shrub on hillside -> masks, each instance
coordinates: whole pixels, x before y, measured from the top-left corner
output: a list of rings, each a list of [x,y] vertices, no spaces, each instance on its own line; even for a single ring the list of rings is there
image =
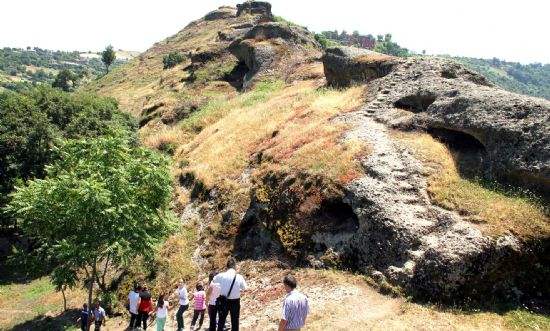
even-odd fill
[[[182,62],[184,58],[180,53],[176,52],[170,52],[169,54],[164,56],[163,61],[164,69],[168,69],[173,67]]]

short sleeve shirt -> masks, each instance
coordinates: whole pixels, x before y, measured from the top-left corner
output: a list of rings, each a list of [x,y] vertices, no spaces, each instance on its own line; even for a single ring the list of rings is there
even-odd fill
[[[214,277],[213,282],[220,284],[220,295],[227,296],[228,299],[239,299],[241,291],[246,289],[246,283],[242,275],[236,274],[235,270],[231,268],[224,272],[219,274]],[[231,293],[229,293],[233,279],[235,279],[234,287],[231,289]]]
[[[286,296],[283,303],[282,312],[282,319],[287,320],[286,329],[299,329],[304,327],[306,318],[309,312],[309,306],[307,297],[301,293],[296,290],[293,290]]]

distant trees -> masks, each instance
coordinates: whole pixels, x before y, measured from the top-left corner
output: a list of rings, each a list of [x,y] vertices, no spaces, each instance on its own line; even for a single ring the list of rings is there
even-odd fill
[[[18,77],[18,81],[10,80],[0,80],[0,86],[12,90],[19,90],[23,88],[27,85],[35,85],[41,83],[51,85],[54,81],[56,77],[56,73],[65,70],[69,70],[79,77],[87,76],[92,77],[105,73],[105,67],[100,58],[82,58],[78,52],[55,51],[43,49],[37,47],[24,49],[4,47],[0,49],[0,76],[2,73]],[[115,60],[110,69],[115,65],[124,61]]]
[[[173,51],[163,57],[163,65],[164,69],[168,69],[173,67],[182,62],[184,59],[183,55],[177,52]]]
[[[64,91],[68,92],[73,91],[78,79],[78,76],[71,71],[67,69],[62,69],[57,75],[53,83],[52,82],[52,87],[58,88]]]
[[[395,56],[404,57],[409,56],[410,54],[409,50],[400,46],[396,43],[392,41],[392,34],[386,34],[385,36],[377,35],[377,41],[374,48],[375,51],[386,54]]]
[[[115,137],[101,137],[101,138],[67,141],[56,151],[58,158],[46,171],[46,178],[28,181],[27,185],[17,188],[6,210],[16,216],[20,229],[34,244],[32,255],[40,259],[43,264],[53,266],[51,277],[58,290],[73,286],[77,283],[85,284],[88,288],[88,306],[91,307],[94,284],[98,284],[103,292],[111,290],[106,277],[108,273],[123,267],[137,256],[153,259],[155,245],[165,238],[172,228],[174,218],[168,208],[171,196],[172,181],[168,168],[168,158],[145,148],[135,146],[126,139]]]
[[[341,44],[347,46],[353,46],[370,49],[374,48],[375,40],[372,35],[362,35],[357,31],[353,31],[352,34],[348,34],[345,30],[340,33],[336,31],[323,31],[320,35],[324,36],[327,40],[329,47]]]
[[[107,73],[109,72],[109,68],[116,58],[116,54],[112,46],[110,45],[105,48],[105,49],[102,53],[102,61],[104,64],[106,68]]]

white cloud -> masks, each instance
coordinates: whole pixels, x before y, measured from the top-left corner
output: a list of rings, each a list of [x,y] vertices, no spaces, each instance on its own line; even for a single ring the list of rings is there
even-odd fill
[[[397,42],[416,51],[426,50],[430,54],[449,54],[490,58],[494,56],[513,61],[550,63],[550,45],[547,41],[550,30],[547,16],[550,11],[550,1],[538,0],[463,0],[459,1],[431,0],[412,1],[402,0],[368,1],[335,0],[331,1],[300,0],[272,0],[273,12],[316,31],[336,29],[376,34],[392,33]],[[204,0],[199,1],[169,0],[143,1],[119,0],[97,0],[93,1],[69,0],[20,0],[3,2],[0,24],[0,46],[22,47],[37,46],[44,48],[75,50],[98,50],[110,43],[116,48],[131,50],[145,50],[154,43],[176,33],[190,21],[199,18],[209,11],[225,4],[233,5],[242,1]]]

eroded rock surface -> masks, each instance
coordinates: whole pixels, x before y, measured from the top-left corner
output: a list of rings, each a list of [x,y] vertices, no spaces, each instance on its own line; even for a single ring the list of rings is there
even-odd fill
[[[396,58],[383,54],[364,49],[340,46],[327,49],[322,59],[326,78],[328,84],[337,87],[346,87],[354,84],[365,83],[374,79],[387,75],[398,61]]]
[[[424,57],[395,61],[377,77],[372,68],[359,66],[356,59],[361,57],[361,52],[347,50],[343,52],[330,50],[324,57],[324,64],[328,82],[337,85],[348,85],[354,82],[374,80],[369,86],[369,91],[375,91],[365,107],[379,120],[393,127],[403,129],[419,129],[426,130],[449,144],[461,148],[479,148],[483,155],[482,165],[486,176],[507,181],[546,193],[550,192],[550,102],[546,100],[512,93],[493,86],[486,81],[484,77],[470,71],[450,60]]]
[[[249,30],[242,38],[235,39],[230,46],[230,51],[241,61],[246,64],[249,70],[244,78],[244,82],[243,86],[245,89],[253,83],[253,80],[272,75],[279,76],[291,71],[292,67],[320,56],[320,47],[313,37],[312,34],[303,28],[282,23],[272,22],[257,24]]]

